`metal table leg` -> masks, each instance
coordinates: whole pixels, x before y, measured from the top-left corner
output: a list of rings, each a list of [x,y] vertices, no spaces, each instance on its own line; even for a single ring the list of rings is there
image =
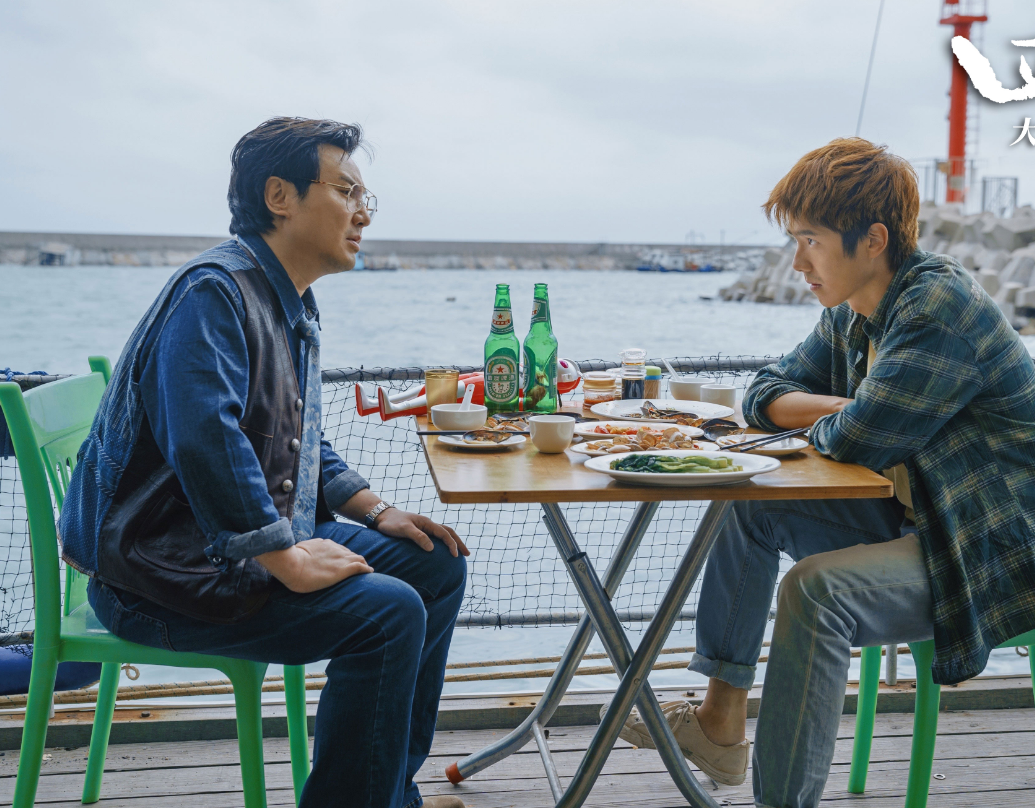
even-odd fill
[[[558,808],[578,808],[585,801],[617,739],[619,731],[636,701],[648,730],[673,780],[691,805],[700,808],[718,808],[689,769],[651,689],[643,687],[648,674],[671,631],[732,504],[720,501],[711,502],[635,655],[610,602],[659,506],[655,503],[641,503],[605,573],[603,585],[584,552],[579,547],[558,505],[543,504],[546,524],[588,612],[580,622],[544,695],[528,718],[504,739],[446,768],[448,778],[455,784],[517,751],[535,736]],[[622,681],[568,789],[558,798],[560,785],[541,731],[554,713],[596,629]]]
[[[623,678],[578,769],[563,796],[557,803],[557,808],[578,808],[586,799],[602,768],[635,701],[640,708],[641,715],[677,787],[695,808],[716,808],[716,804],[704,790],[690,771],[652,691],[644,687],[649,672],[662,648],[701,569],[731,506],[729,501],[714,501],[710,505],[682,559],[656,614],[634,654],[607,595],[586,555],[578,546],[558,506],[544,503],[548,527],[590,616],[614,665]]]
[[[563,697],[592,639],[594,631],[589,615],[583,615],[543,695],[530,714],[519,726],[498,741],[447,767],[446,775],[454,785],[516,752],[534,738],[535,724],[543,727],[549,722]],[[609,596],[613,596],[627,571],[649,526],[659,507],[659,502],[639,504],[617,547],[605,573],[603,585]]]

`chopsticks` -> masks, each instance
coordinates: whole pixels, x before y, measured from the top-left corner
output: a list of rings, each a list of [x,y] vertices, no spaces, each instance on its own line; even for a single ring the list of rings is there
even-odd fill
[[[417,430],[415,434],[420,436],[443,435],[464,435],[473,432],[482,430],[480,429],[472,430]],[[499,430],[500,434],[517,435],[529,435],[530,431]],[[494,430],[484,429],[484,431],[496,431]]]
[[[769,444],[807,433],[811,427],[806,427],[787,431],[773,435],[764,436],[758,439],[735,444],[726,448],[727,451],[735,451],[739,452],[748,451]]]

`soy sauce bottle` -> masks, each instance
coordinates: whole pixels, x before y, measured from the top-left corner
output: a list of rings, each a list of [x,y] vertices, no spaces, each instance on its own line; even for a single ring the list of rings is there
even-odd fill
[[[632,348],[621,351],[619,355],[622,362],[622,399],[643,399],[645,395],[645,387],[646,367],[645,363],[646,353],[643,349]]]

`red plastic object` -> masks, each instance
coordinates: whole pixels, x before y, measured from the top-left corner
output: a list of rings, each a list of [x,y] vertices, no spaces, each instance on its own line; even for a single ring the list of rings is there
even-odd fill
[[[379,411],[382,421],[390,420],[395,418],[414,415],[427,415],[426,396],[422,395],[402,402],[394,407],[389,401],[384,388],[378,388]],[[473,384],[475,388],[473,403],[484,404],[484,379],[483,372],[460,374],[458,389],[457,401],[463,401],[463,384]]]
[[[397,391],[390,394],[385,388],[378,387],[376,401],[361,382],[354,384],[357,413],[362,416],[378,413],[383,421],[406,416],[427,414],[424,386],[415,386],[403,391]],[[559,359],[558,393],[564,394],[574,390],[582,380],[577,365],[569,360]],[[459,382],[474,384],[475,388],[473,403],[484,405],[484,374],[480,372],[464,373],[459,376]],[[459,385],[458,389],[457,402],[463,399],[463,388]]]
[[[459,785],[465,778],[460,774],[457,763],[455,762],[447,767],[445,771],[448,780],[454,785]]]

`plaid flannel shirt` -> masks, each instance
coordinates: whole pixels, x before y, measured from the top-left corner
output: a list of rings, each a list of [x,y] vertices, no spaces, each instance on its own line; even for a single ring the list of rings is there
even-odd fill
[[[763,413],[776,398],[793,391],[853,398],[841,412],[818,419],[811,434],[816,449],[836,460],[858,463],[878,472],[904,462],[908,473],[918,529],[933,595],[935,656],[932,672],[936,683],[953,684],[981,673],[992,647],[1035,627],[1035,366],[1023,344],[992,300],[954,259],[917,250],[900,269],[869,319],[853,312],[847,303],[824,311],[812,335],[779,362],[761,370],[745,395],[744,414],[749,423],[771,432],[778,428]],[[867,376],[868,340],[875,346],[876,360]]]

